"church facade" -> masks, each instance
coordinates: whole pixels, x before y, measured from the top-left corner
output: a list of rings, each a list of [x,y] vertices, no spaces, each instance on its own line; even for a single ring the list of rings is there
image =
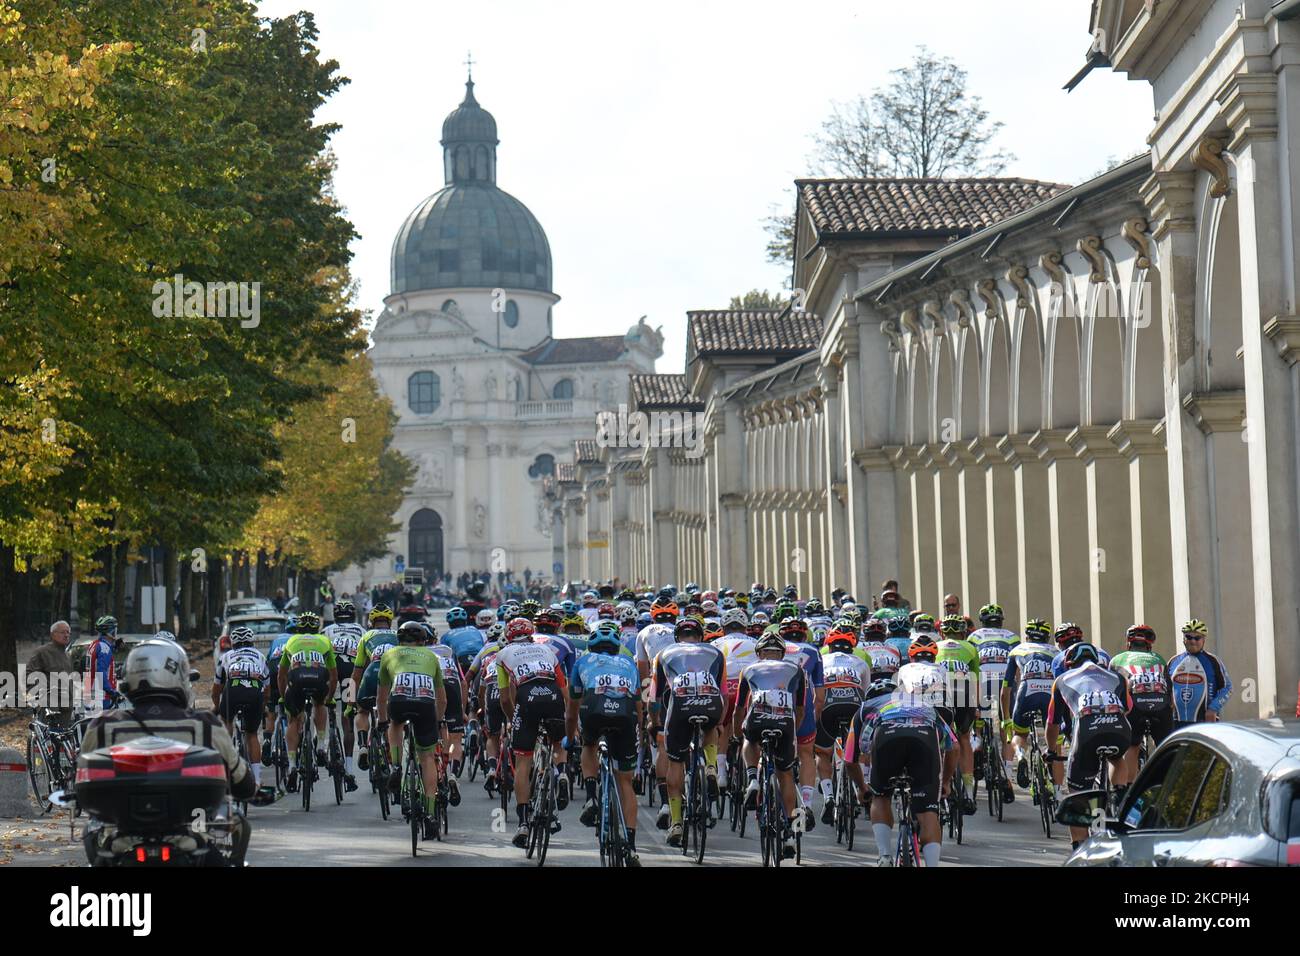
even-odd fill
[[[340,590],[395,577],[401,568],[422,568],[431,575],[477,569],[564,577],[562,519],[548,506],[541,490],[559,458],[570,455],[575,438],[590,436],[598,411],[615,407],[625,397],[630,374],[651,372],[662,351],[662,335],[640,320],[623,334],[558,339],[553,336],[553,309],[560,299],[552,289],[552,257],[545,231],[525,205],[496,185],[498,139],[495,119],[477,103],[471,78],[463,101],[443,122],[444,187],[417,205],[397,231],[391,254],[391,290],[373,329],[370,355],[379,386],[399,414],[393,445],[417,465],[417,475],[395,518],[400,524],[387,556],[334,576]]]

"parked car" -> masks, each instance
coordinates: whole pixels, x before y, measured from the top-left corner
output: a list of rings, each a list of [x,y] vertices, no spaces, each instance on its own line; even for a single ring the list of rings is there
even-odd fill
[[[223,624],[220,634],[214,641],[213,653],[215,659],[230,648],[229,634],[234,627],[243,626],[250,628],[255,636],[254,646],[265,654],[276,636],[284,632],[287,615],[271,609],[267,610],[258,609],[253,611],[231,615]]]
[[[271,599],[262,597],[241,598],[231,599],[225,603],[223,611],[223,622],[233,616],[254,612],[267,611],[276,612]]]
[[[1095,832],[1066,861],[1066,866],[1300,866],[1300,719],[1269,718],[1242,722],[1197,723],[1174,732],[1151,756],[1126,795],[1115,818],[1104,817],[1104,832]],[[1058,820],[1084,825],[1090,817],[1103,818],[1096,790],[1066,796],[1058,811]]]

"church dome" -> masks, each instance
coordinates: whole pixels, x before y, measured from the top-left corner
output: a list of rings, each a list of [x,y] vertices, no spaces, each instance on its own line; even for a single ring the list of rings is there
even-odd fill
[[[463,102],[444,120],[442,140],[446,186],[419,204],[408,216],[395,237],[391,261],[391,292],[398,293],[446,288],[512,288],[551,292],[551,260],[549,244],[541,225],[524,204],[496,186],[496,120],[476,102],[470,79]]]

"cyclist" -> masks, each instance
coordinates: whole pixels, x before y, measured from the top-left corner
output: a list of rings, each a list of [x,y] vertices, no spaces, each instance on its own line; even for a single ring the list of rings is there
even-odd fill
[[[817,771],[815,748],[818,722],[825,699],[825,682],[820,650],[807,642],[809,635],[806,623],[796,613],[787,615],[779,624],[770,625],[769,630],[775,629],[787,642],[787,656],[797,661],[804,668],[807,679],[805,708],[803,718],[797,729],[797,739],[799,758],[799,795],[805,816],[804,827],[810,832],[815,826],[815,819],[811,806],[816,791]]]
[[[887,641],[888,632],[886,621],[872,617],[862,624],[862,641],[855,649],[855,653],[867,660],[871,667],[873,681],[894,676],[902,663],[902,657],[896,647]],[[851,619],[843,618],[847,626],[853,627]]]
[[[1144,624],[1133,624],[1126,633],[1127,649],[1111,659],[1110,668],[1125,678],[1133,704],[1130,720],[1133,733],[1131,746],[1127,749],[1121,770],[1113,779],[1118,796],[1125,790],[1137,775],[1140,746],[1148,731],[1156,747],[1172,732],[1174,722],[1172,688],[1166,661],[1152,649],[1156,639],[1155,630]]]
[[[870,766],[869,792],[861,795],[870,805],[870,817],[878,852],[877,866],[892,866],[894,849],[892,796],[894,779],[906,771],[911,776],[911,804],[917,820],[923,860],[927,868],[940,865],[942,833],[938,813],[940,797],[948,792],[949,778],[943,771],[942,755],[955,747],[956,741],[949,726],[928,701],[930,694],[918,694],[896,688],[892,680],[874,681],[850,728],[845,757],[860,788],[863,776],[859,763],[868,755]],[[922,649],[933,643],[932,639],[918,636]]]
[[[583,619],[584,633],[600,619],[600,598],[596,591],[588,590],[582,596],[582,607],[576,610],[575,614]]]
[[[256,802],[260,805],[274,800],[274,794],[266,795],[261,786],[262,755],[258,729],[263,723],[265,690],[270,677],[266,658],[254,645],[255,637],[251,629],[245,626],[237,626],[230,631],[231,649],[223,654],[215,666],[211,697],[214,709],[222,718],[226,728],[233,738],[236,713],[242,716],[246,746],[258,796]]]
[[[263,726],[262,755],[261,762],[263,766],[272,766],[273,746],[272,740],[277,709],[281,704],[277,680],[270,679],[266,682],[265,693],[265,721]],[[274,638],[266,654],[269,674],[278,675],[280,658],[285,644],[297,631],[298,623],[296,615],[288,615],[283,623],[284,631]]]
[[[492,622],[488,621],[483,630],[470,623],[468,612],[462,607],[452,607],[446,614],[448,631],[441,636],[440,643],[452,649],[455,657],[458,661],[470,662],[482,647],[485,641],[485,630]]]
[[[448,801],[451,806],[459,806],[460,796],[457,778],[463,757],[463,740],[467,711],[467,685],[459,663],[451,647],[430,640],[430,645],[440,659],[446,702],[441,710],[442,718],[440,729],[447,765],[450,769],[448,776]],[[426,629],[432,629],[426,623]]]
[[[484,730],[487,770],[484,781],[484,788],[490,796],[497,788],[501,733],[504,725],[504,715],[501,708],[500,691],[496,678],[495,661],[497,655],[505,643],[506,624],[498,622],[488,629],[487,642],[475,657],[465,676],[466,682],[475,701],[481,724]]]
[[[682,801],[685,779],[685,763],[693,730],[691,717],[707,717],[702,734],[710,800],[717,797],[717,728],[724,714],[723,688],[725,684],[726,665],[722,650],[703,641],[703,628],[699,619],[685,616],[676,625],[674,643],[664,648],[656,657],[651,689],[651,713],[663,733],[668,761],[667,785],[671,821],[667,837],[668,846],[680,846],[683,837]]]
[[[582,767],[586,799],[579,818],[585,826],[596,826],[599,815],[596,774],[598,770],[597,743],[603,735],[614,764],[624,825],[631,854],[629,865],[640,866],[635,850],[636,824],[636,797],[633,787],[633,774],[637,761],[637,734],[640,718],[639,674],[635,662],[623,653],[617,623],[603,620],[588,644],[588,651],[576,663],[573,671],[568,709],[568,737],[582,742]]]
[[[653,603],[650,610],[652,623],[638,632],[636,657],[645,703],[650,701],[649,691],[652,671],[658,653],[675,642],[675,625],[678,619],[679,609],[676,603],[671,600],[660,598]],[[657,736],[654,740],[656,750],[655,759],[656,784],[661,803],[656,823],[659,829],[667,829],[671,818],[667,785],[668,760],[662,738]]]
[[[476,613],[474,617],[474,625],[484,637],[488,628],[498,620],[498,613],[486,608],[484,608]],[[507,610],[507,605],[503,604],[500,609],[503,612]]]
[[[885,644],[894,649],[901,663],[905,662],[913,637],[911,622],[909,616],[905,614],[900,614],[889,617],[876,619],[883,620],[886,630]],[[849,619],[854,620],[850,615]]]
[[[368,616],[369,629],[363,635],[358,645],[353,668],[356,701],[354,706],[358,748],[358,765],[361,770],[369,770],[369,751],[370,713],[374,708],[377,699],[379,672],[379,663],[386,649],[397,644],[397,634],[392,628],[393,612],[386,604],[380,603],[372,608]],[[362,674],[359,681],[354,677],[357,673]]]
[[[1229,699],[1233,688],[1226,666],[1220,658],[1204,649],[1208,630],[1204,622],[1197,618],[1184,623],[1181,630],[1185,651],[1170,660],[1168,669],[1172,682],[1177,688],[1173,701],[1176,726],[1205,721],[1214,722],[1219,720],[1222,709]]]
[[[326,739],[326,702],[331,702],[337,685],[337,668],[332,642],[320,632],[320,617],[313,612],[304,612],[298,616],[298,631],[285,645],[280,660],[277,683],[288,716],[287,745],[293,765],[286,782],[286,790],[294,793],[298,787],[297,758],[303,715],[308,694],[314,699],[314,720],[319,740]],[[317,749],[317,762],[323,765],[328,759],[322,747]]]
[[[854,653],[857,642],[856,630],[846,621],[842,621],[830,628],[822,651],[821,662],[825,686],[824,701],[817,723],[815,746],[818,782],[823,798],[822,824],[831,824],[834,820],[833,783],[833,753],[836,739],[844,735],[845,729],[859,709],[866,689],[871,683],[871,664]]]
[[[625,653],[632,657],[635,665],[636,640],[639,629],[637,622],[639,615],[634,605],[624,604],[618,610],[616,616],[619,626],[620,641]]]
[[[117,675],[114,659],[115,651],[120,645],[117,619],[107,615],[99,618],[95,623],[96,636],[87,649],[84,660],[84,687],[83,700],[87,709],[91,713],[111,709],[120,697],[117,688]]]
[[[945,768],[950,778],[956,773],[956,766],[960,766],[964,791],[961,810],[965,815],[974,815],[976,808],[975,801],[974,754],[971,741],[971,732],[978,709],[980,660],[977,650],[966,638],[966,620],[957,613],[943,618],[940,627],[942,638],[939,643],[935,662],[948,671],[947,679],[946,706],[951,709],[953,717],[952,726],[957,738],[958,747],[945,758],[953,764]]]
[[[495,664],[503,714],[511,721],[512,749],[515,761],[515,791],[518,828],[512,842],[519,848],[527,847],[528,831],[528,807],[531,794],[530,781],[534,746],[539,730],[544,726],[557,752],[565,731],[565,700],[566,675],[552,644],[534,643],[534,625],[521,617],[507,624],[505,636],[506,643],[496,655]],[[551,824],[555,830],[559,829],[559,820]]]
[[[1034,715],[1042,718],[1046,727],[1048,752],[1055,754],[1059,746],[1057,726],[1046,720],[1051,696],[1053,679],[1052,664],[1056,652],[1052,642],[1052,629],[1044,619],[1034,618],[1025,623],[1023,640],[1011,648],[1004,672],[1000,703],[1002,713],[1008,715],[1002,724],[1003,733],[1012,733],[1017,784],[1023,788],[1030,787],[1029,765],[1025,750]]]
[[[1117,755],[1109,760],[1112,773],[1121,766],[1122,756],[1130,745],[1132,730],[1127,717],[1132,708],[1132,699],[1125,679],[1101,664],[1097,649],[1091,644],[1081,642],[1071,645],[1065,652],[1066,671],[1055,680],[1048,712],[1049,724],[1060,717],[1072,723],[1071,752],[1066,770],[1070,792],[1091,788],[1101,766],[1101,758],[1097,751],[1104,746],[1114,747]],[[1076,849],[1087,837],[1087,828],[1071,826],[1072,847]]]
[[[744,741],[742,750],[747,785],[745,799],[745,810],[756,810],[759,784],[757,776],[763,733],[770,730],[779,733],[773,749],[775,766],[787,818],[796,826],[796,794],[793,770],[796,757],[796,729],[804,720],[807,680],[804,668],[786,656],[786,641],[777,633],[767,633],[757,640],[755,650],[758,660],[742,670],[732,725],[732,735]],[[795,850],[793,838],[788,836],[783,843],[783,857],[793,857]]]
[[[1076,644],[1085,642],[1085,637],[1082,629],[1078,624],[1071,622],[1063,622],[1057,626],[1054,636],[1058,651],[1053,660],[1053,677],[1059,677],[1067,670],[1066,653],[1068,649]],[[1106,651],[1093,645],[1098,655],[1100,663],[1104,666],[1109,666],[1110,656]]]
[[[970,635],[969,640],[977,649],[980,660],[980,718],[992,721],[993,728],[1000,728],[1002,719],[999,715],[1003,677],[1011,650],[1020,641],[1015,633],[1003,627],[1004,613],[1000,605],[991,602],[983,606],[978,613],[981,626]],[[1002,798],[1004,803],[1014,802],[1014,793],[1010,781],[1014,775],[1013,752],[1003,730],[996,735],[1000,741],[1005,772]],[[992,759],[995,755],[989,754],[985,758]]]
[[[352,792],[358,788],[353,771],[353,755],[355,745],[354,722],[356,688],[353,674],[356,651],[365,630],[356,622],[356,607],[350,600],[342,599],[335,604],[334,613],[335,623],[325,626],[323,633],[333,643],[338,670],[339,685],[343,688],[342,730],[343,734],[346,790]]]
[[[724,687],[724,714],[721,727],[731,727],[739,685],[739,676],[742,670],[756,659],[754,639],[747,634],[748,615],[738,606],[723,612],[722,623],[722,635],[711,642],[723,653],[727,677]],[[718,750],[718,774],[720,779],[727,780],[730,748]]]
[[[438,770],[436,751],[439,734],[439,717],[445,710],[446,697],[440,657],[427,643],[429,635],[419,621],[407,621],[397,630],[398,643],[383,654],[380,665],[376,706],[378,715],[377,732],[387,732],[391,767],[388,785],[393,794],[400,793],[405,725],[410,723],[419,757],[425,797],[424,839],[432,839],[437,833],[437,804]]]

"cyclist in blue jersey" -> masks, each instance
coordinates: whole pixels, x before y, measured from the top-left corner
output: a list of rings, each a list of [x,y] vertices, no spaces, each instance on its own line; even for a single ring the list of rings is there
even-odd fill
[[[633,786],[633,774],[637,761],[637,734],[642,708],[639,690],[640,676],[634,659],[624,653],[615,622],[603,621],[588,643],[588,651],[579,658],[573,668],[568,709],[567,733],[571,740],[582,740],[581,764],[587,798],[579,818],[585,826],[596,826],[599,813],[597,800],[598,742],[603,736],[614,763],[628,845],[632,852],[631,866],[640,866],[635,853],[636,816],[636,796]]]
[[[1084,634],[1080,626],[1072,622],[1064,622],[1056,627],[1055,636],[1058,651],[1053,660],[1052,667],[1053,677],[1059,677],[1069,668],[1066,659],[1066,652],[1076,644],[1085,642]],[[1100,667],[1110,667],[1110,655],[1101,648],[1094,645],[1098,655]]]
[[[485,643],[484,631],[470,622],[468,611],[461,607],[455,607],[448,610],[446,617],[448,630],[440,639],[440,643],[451,648],[458,661],[465,661],[461,665],[463,670]]]
[[[112,708],[120,697],[117,689],[117,678],[113,655],[118,645],[118,623],[113,616],[102,616],[95,622],[97,636],[87,649],[84,666],[84,689],[83,700],[88,711],[95,712]]]
[[[1204,649],[1208,630],[1204,622],[1194,619],[1184,624],[1181,629],[1185,652],[1177,655],[1169,661],[1168,670],[1173,688],[1174,721],[1177,727],[1201,721],[1215,722],[1219,720],[1222,709],[1229,699],[1233,685],[1222,659]]]

